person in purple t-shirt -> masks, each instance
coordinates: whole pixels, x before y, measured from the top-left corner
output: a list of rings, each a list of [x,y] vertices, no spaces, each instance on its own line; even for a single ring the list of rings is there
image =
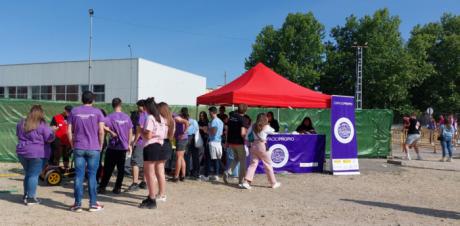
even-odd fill
[[[172,182],[183,181],[185,180],[186,172],[186,163],[184,157],[185,152],[188,141],[188,136],[187,132],[189,124],[188,120],[189,116],[182,108],[180,114],[173,113],[173,118],[176,124],[174,137],[176,141],[176,162],[174,175],[171,179]]]
[[[48,127],[44,118],[44,111],[40,105],[34,105],[25,119],[21,120],[17,125],[16,134],[18,138],[18,143],[16,147],[16,151],[21,164],[24,169],[25,176],[23,185],[24,189],[24,194],[23,198],[24,204],[28,205],[39,204],[40,200],[36,196],[36,192],[39,174],[50,155],[50,148],[49,144],[55,139],[54,131],[56,131],[58,127]]]
[[[113,193],[120,194],[124,175],[124,167],[127,152],[131,153],[132,149],[130,143],[133,135],[132,128],[133,126],[130,117],[126,114],[122,112],[122,102],[120,98],[114,98],[112,101],[112,106],[115,111],[106,117],[106,126],[111,135],[108,145],[108,148],[105,155],[103,176],[99,188],[98,193],[105,193],[106,187],[116,165],[117,168],[117,177],[115,185],[113,189]]]
[[[70,209],[71,211],[78,212],[82,212],[81,201],[83,197],[83,184],[86,168],[88,175],[88,187],[90,199],[90,204],[89,211],[92,212],[103,210],[103,206],[97,200],[97,188],[96,175],[98,168],[99,160],[104,140],[104,117],[100,109],[93,107],[94,95],[91,91],[85,91],[82,95],[82,99],[83,105],[72,109],[71,113],[68,118],[68,133],[69,141],[73,150],[75,162],[75,171],[76,173],[74,185],[74,191],[75,203]]]
[[[126,189],[126,192],[138,191],[140,187],[145,190],[146,186],[145,180],[140,182],[139,177],[140,170],[143,166],[144,159],[143,158],[143,149],[142,138],[141,133],[142,135],[142,129],[145,123],[145,121],[148,115],[145,109],[145,100],[139,100],[136,104],[138,108],[138,113],[139,115],[137,123],[134,127],[135,127],[134,146],[133,151],[131,157],[131,161],[133,180],[132,184]]]

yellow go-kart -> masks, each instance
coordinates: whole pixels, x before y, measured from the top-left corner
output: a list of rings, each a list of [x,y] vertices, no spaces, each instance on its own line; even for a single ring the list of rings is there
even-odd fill
[[[40,175],[40,179],[44,181],[47,185],[54,186],[60,185],[63,179],[66,178],[73,178],[75,175],[75,170],[74,168],[70,168],[66,169],[64,167],[49,165],[45,167],[45,168]]]

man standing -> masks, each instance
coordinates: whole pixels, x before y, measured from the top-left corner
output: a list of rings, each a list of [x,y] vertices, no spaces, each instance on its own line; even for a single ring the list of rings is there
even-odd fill
[[[59,166],[60,160],[62,155],[65,170],[66,169],[69,169],[69,159],[70,145],[68,135],[68,116],[72,110],[72,106],[66,105],[63,113],[55,115],[52,119],[50,125],[58,128],[55,133],[56,138],[51,145],[53,150],[52,154],[53,158],[51,160],[53,165]]]
[[[417,144],[417,143],[420,139],[420,123],[417,119],[416,117],[416,113],[414,111],[411,116],[409,120],[409,123],[406,142],[405,144],[405,148],[406,156],[407,160],[411,160],[411,158],[409,152],[409,148],[413,147],[417,155],[417,160],[422,160],[419,151]]]
[[[135,136],[133,144],[134,144],[134,148],[131,159],[132,172],[133,178],[133,183],[127,188],[126,192],[136,191],[140,188],[144,189],[146,186],[145,182],[143,181],[139,183],[139,174],[140,170],[143,166],[143,147],[142,138],[141,133],[142,135],[142,129],[145,123],[145,121],[148,115],[145,109],[145,100],[139,100],[136,104],[138,108],[139,116],[138,122],[135,126],[136,130]]]
[[[228,184],[228,176],[231,175],[237,164],[239,163],[239,172],[238,176],[239,180],[239,186],[242,187],[246,173],[246,153],[244,145],[245,141],[245,137],[247,132],[247,128],[249,127],[248,122],[244,117],[248,107],[246,104],[239,104],[237,111],[230,114],[228,121],[227,143],[233,151],[234,159],[231,164],[228,170],[224,172],[223,181]]]
[[[106,188],[116,165],[117,168],[117,177],[115,185],[113,189],[113,193],[120,194],[124,175],[124,167],[127,152],[131,153],[132,149],[130,143],[133,135],[132,128],[133,126],[130,117],[126,114],[122,112],[122,102],[120,98],[114,98],[112,101],[112,105],[114,112],[108,115],[106,120],[108,131],[111,135],[105,156],[104,165],[104,172],[102,180],[99,187],[99,193],[105,193]]]
[[[209,124],[209,148],[211,163],[210,165],[214,168],[214,175],[211,179],[217,181],[219,180],[218,176],[219,172],[220,160],[222,156],[222,146],[221,141],[223,130],[224,125],[222,121],[217,117],[217,110],[215,107],[211,107],[210,109],[209,107],[209,113],[211,117],[211,121]]]
[[[68,133],[69,141],[75,157],[75,171],[76,173],[74,185],[74,192],[75,202],[70,210],[76,212],[82,212],[81,202],[83,195],[83,184],[86,168],[88,175],[88,187],[90,199],[90,204],[89,211],[93,212],[102,210],[104,206],[97,202],[97,187],[96,176],[100,155],[100,151],[102,150],[104,135],[104,118],[100,109],[94,108],[92,105],[94,101],[94,94],[88,90],[82,93],[82,99],[83,105],[72,109],[68,122]]]
[[[186,156],[186,161],[187,173],[191,167],[190,174],[190,175],[193,179],[198,180],[199,178],[200,168],[200,164],[202,157],[204,153],[200,153],[200,148],[197,148],[195,142],[195,134],[199,132],[199,127],[198,122],[194,119],[190,117],[189,120],[189,126],[187,130],[188,136],[188,144]],[[192,164],[190,164],[190,159],[191,161]]]

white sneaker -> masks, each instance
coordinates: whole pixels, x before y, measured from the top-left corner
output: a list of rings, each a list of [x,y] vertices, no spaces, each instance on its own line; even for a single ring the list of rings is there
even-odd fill
[[[405,160],[409,160],[410,162],[411,159],[410,154],[406,154]]]
[[[157,201],[166,202],[167,198],[167,196],[165,195],[159,196],[161,195],[157,195],[156,200]]]
[[[200,175],[199,177],[201,181],[209,181],[209,177],[208,176]]]
[[[208,179],[211,181],[219,181],[219,177],[216,175],[217,176],[213,176]]]
[[[449,157],[447,160],[447,162],[452,162],[453,161],[452,157]]]
[[[281,183],[280,182],[276,182],[273,186],[272,184],[272,188],[275,189],[279,188],[281,185]]]
[[[245,182],[241,184],[241,188],[248,189],[249,190],[253,188],[246,182]]]

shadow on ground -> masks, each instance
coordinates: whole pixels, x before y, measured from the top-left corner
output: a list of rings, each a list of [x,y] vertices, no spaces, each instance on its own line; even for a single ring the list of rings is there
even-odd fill
[[[445,218],[459,220],[460,218],[460,212],[441,210],[420,207],[406,206],[398,204],[386,203],[382,202],[370,201],[361,200],[345,199],[340,199],[343,201],[352,202],[357,203],[363,205],[379,207],[384,208],[392,209],[400,211],[409,212],[422,215],[441,218]]]

